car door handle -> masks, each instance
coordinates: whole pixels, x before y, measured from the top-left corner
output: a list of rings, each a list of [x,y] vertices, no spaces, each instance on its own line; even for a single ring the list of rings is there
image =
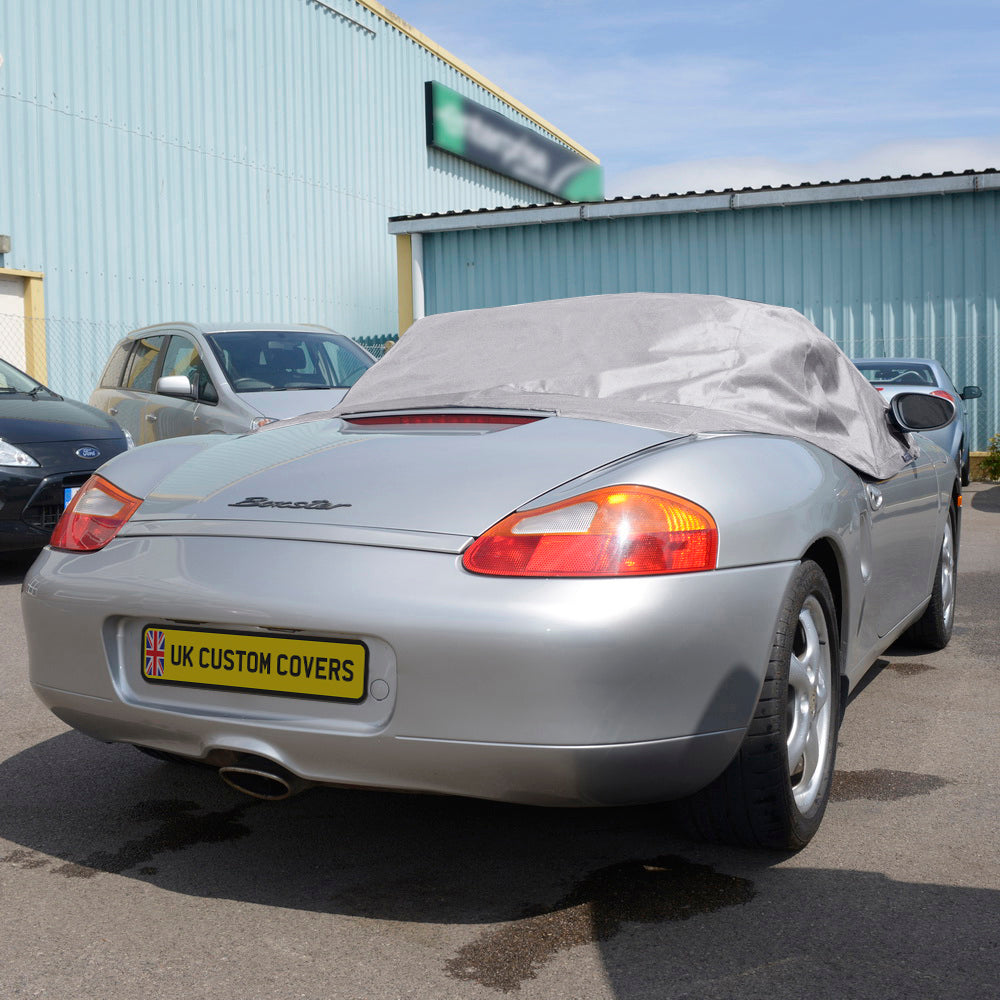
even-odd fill
[[[155,423],[157,420],[157,416],[154,414],[146,414],[145,418],[148,422]]]
[[[113,407],[108,410],[110,416],[116,416],[118,412],[118,408],[117,407]]]

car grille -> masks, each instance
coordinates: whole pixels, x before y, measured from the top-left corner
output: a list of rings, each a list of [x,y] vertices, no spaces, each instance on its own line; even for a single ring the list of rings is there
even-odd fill
[[[25,523],[39,530],[52,531],[63,511],[62,505],[46,504],[33,506],[25,511],[22,518]]]
[[[80,487],[89,477],[89,473],[75,473],[47,480],[35,494],[32,501],[22,512],[22,521],[31,527],[51,534],[64,509],[64,492],[67,487]]]

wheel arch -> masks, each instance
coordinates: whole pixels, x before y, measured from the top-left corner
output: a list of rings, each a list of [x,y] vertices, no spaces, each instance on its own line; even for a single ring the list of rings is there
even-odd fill
[[[842,714],[847,702],[849,683],[845,670],[847,641],[845,609],[847,605],[846,582],[846,573],[843,563],[843,555],[833,540],[824,536],[814,541],[802,556],[802,560],[810,560],[816,563],[824,574],[830,587],[834,602],[838,640],[838,657],[837,668],[840,680],[839,707]]]

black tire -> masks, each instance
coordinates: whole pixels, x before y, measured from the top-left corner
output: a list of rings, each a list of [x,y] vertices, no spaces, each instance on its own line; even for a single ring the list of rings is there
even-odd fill
[[[960,468],[960,482],[963,487],[968,486],[971,480],[971,452],[965,452],[965,459]],[[960,457],[963,452],[965,447],[964,442],[960,449]]]
[[[783,850],[798,850],[807,844],[820,825],[829,797],[840,717],[840,669],[839,638],[834,602],[827,579],[817,564],[807,560],[799,565],[788,588],[779,613],[767,669],[758,704],[739,752],[724,773],[708,786],[676,806],[685,828],[700,839]],[[825,676],[819,683],[823,691],[803,701],[802,663],[813,662]],[[789,760],[799,750],[802,725],[814,739],[802,745],[805,752],[798,763]],[[796,661],[794,690],[792,680],[792,658]],[[806,760],[810,749],[816,759],[813,764]],[[814,627],[807,644],[806,627]]]
[[[952,635],[955,608],[957,540],[953,510],[946,520],[930,601],[922,615],[904,634],[903,641],[931,651],[946,648]]]

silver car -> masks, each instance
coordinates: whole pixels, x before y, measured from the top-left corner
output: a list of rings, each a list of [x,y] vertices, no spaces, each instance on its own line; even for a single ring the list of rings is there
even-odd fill
[[[278,800],[310,783],[424,791],[547,805],[609,805],[670,800],[697,835],[782,850],[804,846],[818,827],[829,795],[839,721],[849,692],[895,637],[938,649],[948,642],[954,617],[960,498],[956,467],[941,449],[909,432],[949,423],[955,408],[945,399],[902,393],[888,406],[829,340],[793,311],[707,296],[611,296],[440,315],[421,320],[350,392],[336,412],[297,418],[243,436],[191,437],[150,445],[113,460],[81,490],[24,582],[22,601],[34,692],[61,720],[96,739],[134,745],[161,758],[200,761],[245,793]]]
[[[279,419],[335,406],[375,359],[351,339],[324,328],[312,326],[224,325],[169,323],[133,331],[115,347],[89,403],[114,418],[139,444],[192,434],[245,432]]]
[[[966,400],[976,399],[982,396],[981,387],[969,384],[959,391],[941,363],[932,358],[866,358],[853,361],[859,370],[878,390],[885,393],[887,399],[900,392],[924,392],[948,399],[955,404],[957,411],[956,420],[942,429],[928,432],[928,436],[952,456],[960,471],[962,486],[968,485],[970,480],[970,439],[967,409],[964,404]]]

